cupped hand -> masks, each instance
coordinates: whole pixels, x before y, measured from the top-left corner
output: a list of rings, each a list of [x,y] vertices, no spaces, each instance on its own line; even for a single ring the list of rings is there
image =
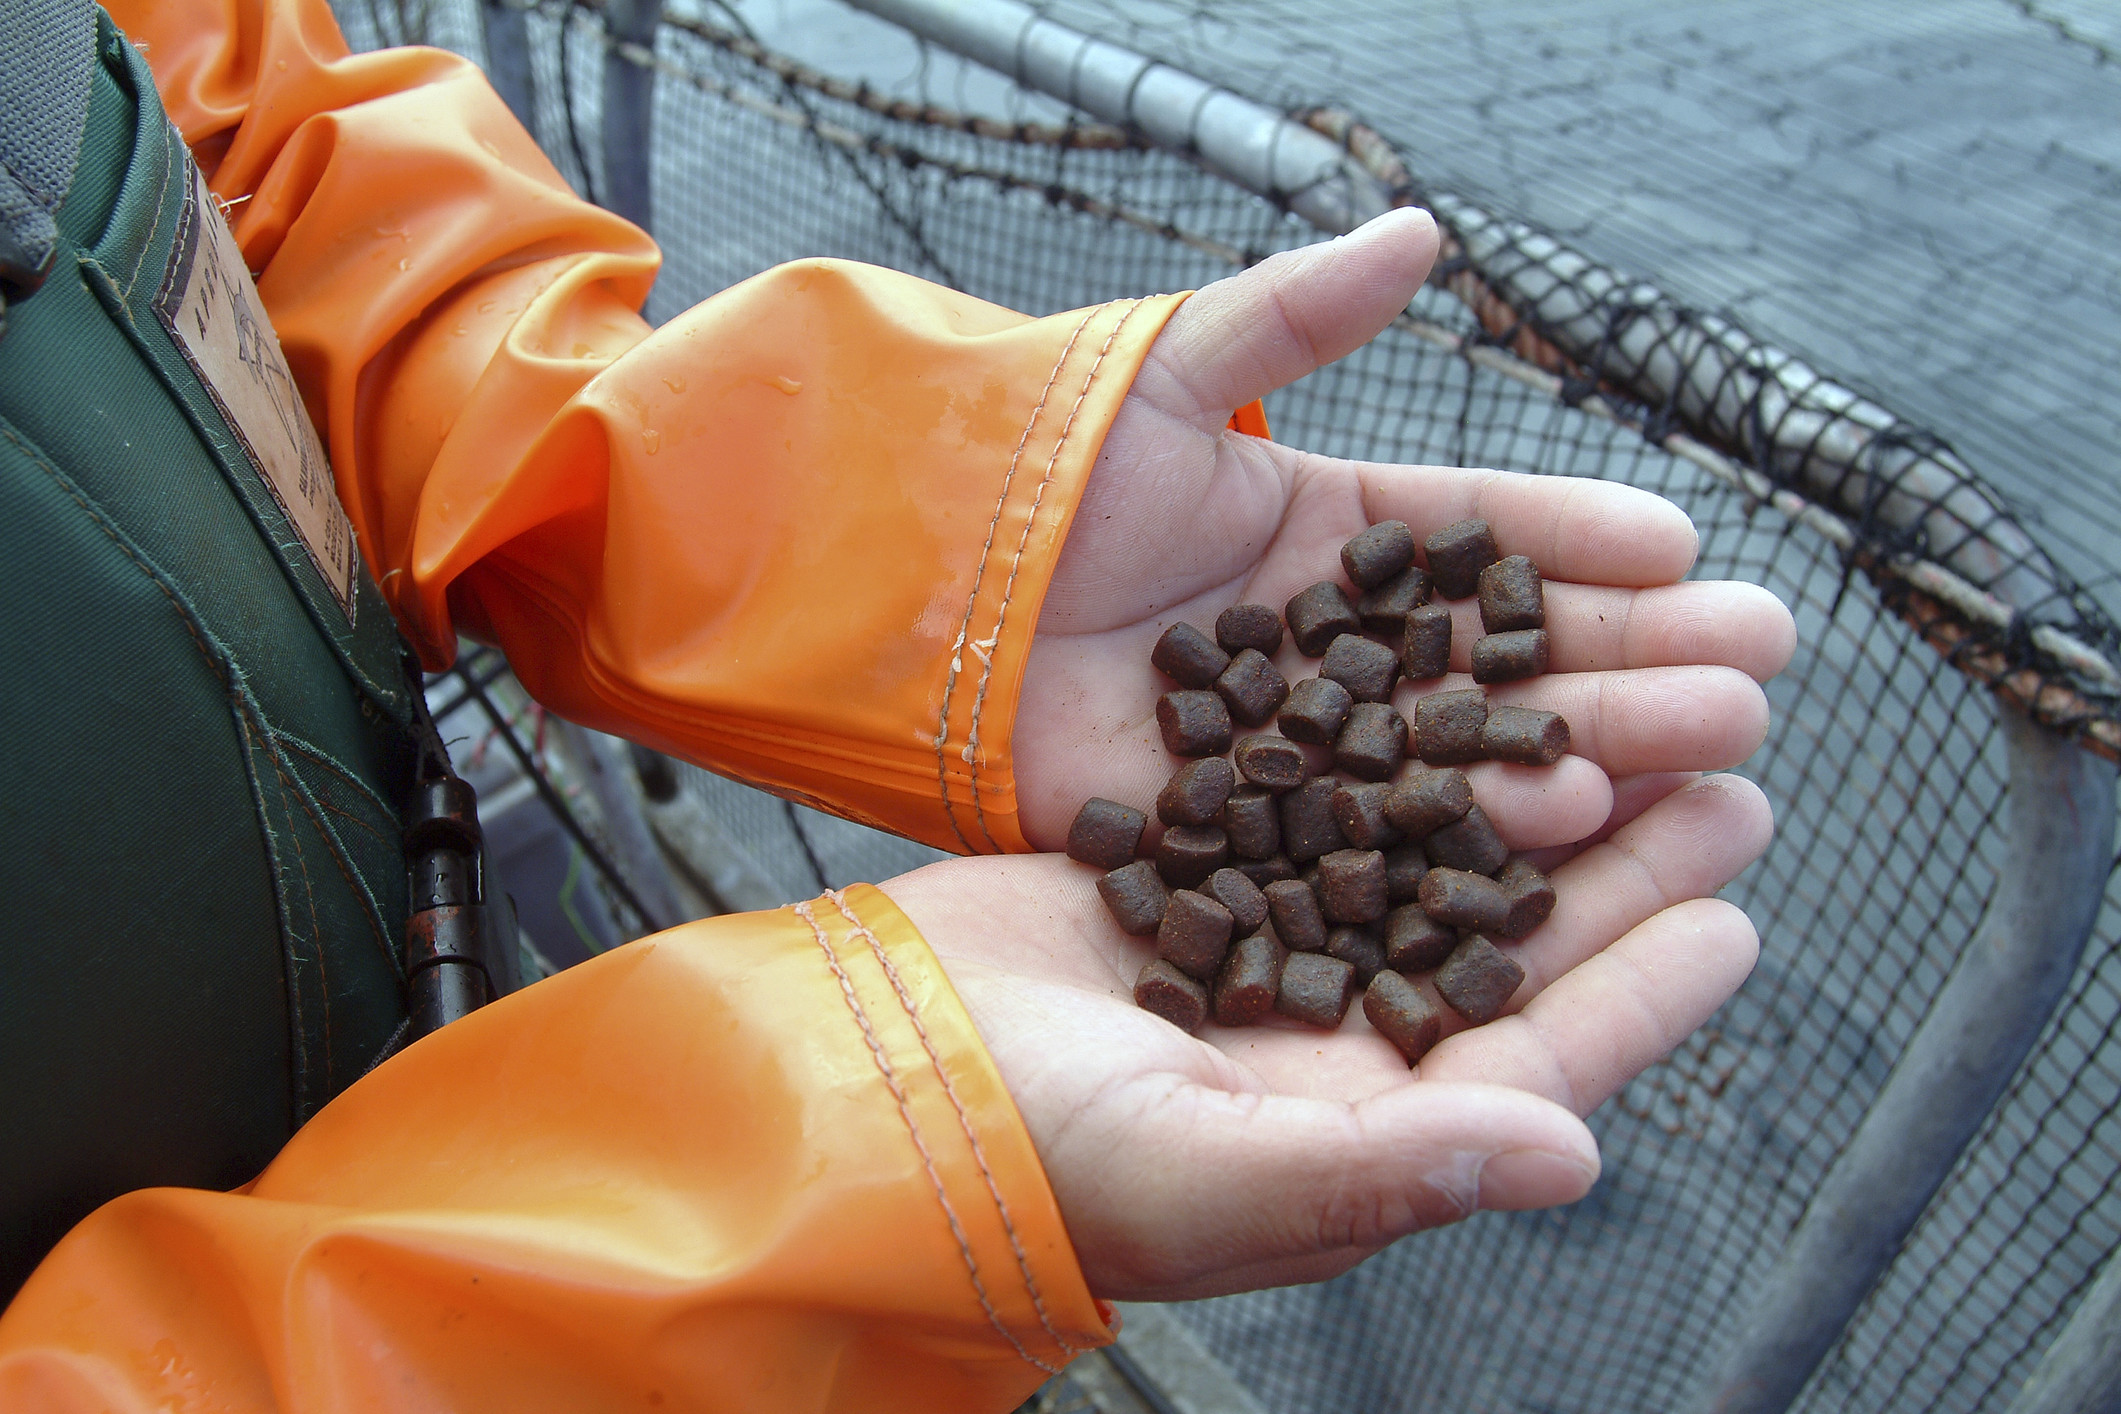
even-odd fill
[[[1300,588],[1339,575],[1338,546],[1370,523],[1405,520],[1418,540],[1454,521],[1478,515],[1491,523],[1504,554],[1528,554],[1545,573],[1553,670],[1491,696],[1562,712],[1573,729],[1571,756],[1541,771],[1490,763],[1471,768],[1476,793],[1508,843],[1526,851],[1582,839],[1610,816],[1616,782],[1637,775],[1721,769],[1745,759],[1765,736],[1768,706],[1758,684],[1784,667],[1795,645],[1791,616],[1765,589],[1737,583],[1681,583],[1698,547],[1692,524],[1675,505],[1641,490],[1595,480],[1341,461],[1224,430],[1232,409],[1357,349],[1406,308],[1437,250],[1434,222],[1415,210],[1390,213],[1342,239],[1282,254],[1203,290],[1181,307],[1157,339],[1106,439],[1044,603],[1013,731],[1020,820],[1034,847],[1057,851],[1082,800],[1096,794],[1146,809],[1174,765],[1157,736],[1153,701],[1168,687],[1147,663],[1157,636],[1178,619],[1210,632],[1221,609],[1248,600],[1279,608]],[[1403,714],[1426,692],[1468,686],[1467,653],[1480,628],[1474,603],[1454,604],[1453,675],[1397,694]],[[1317,671],[1286,641],[1277,664],[1291,680]]]
[[[1600,1159],[1582,1117],[1706,1020],[1750,971],[1758,941],[1744,913],[1708,897],[1762,852],[1772,826],[1758,788],[1733,775],[1657,783],[1620,807],[1641,812],[1555,868],[1556,910],[1524,942],[1506,945],[1527,973],[1504,1017],[1469,1029],[1446,1009],[1446,1037],[1413,1068],[1365,1021],[1358,1001],[1339,1030],[1327,1032],[1271,1015],[1260,1026],[1186,1034],[1133,1004],[1132,983],[1154,948],[1118,932],[1099,902],[1093,869],[1053,856],[951,860],[883,884],[938,954],[1015,1099],[1046,1170],[1092,1291],[1110,1299],[1185,1299],[1330,1277],[1408,1233],[1458,1220],[1478,1209],[1526,1209],[1574,1201],[1595,1181]]]

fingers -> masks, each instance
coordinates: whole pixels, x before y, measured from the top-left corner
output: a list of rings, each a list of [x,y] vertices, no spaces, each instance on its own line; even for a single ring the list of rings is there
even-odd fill
[[[1363,346],[1405,308],[1425,279],[1437,248],[1436,224],[1426,211],[1408,209],[1391,212],[1336,240],[1281,253],[1244,272],[1205,287],[1180,307],[1162,331],[1134,388],[1134,394],[1190,422],[1218,428],[1235,409]]]
[[[1652,668],[1596,673],[1552,673],[1518,683],[1495,685],[1487,691],[1492,703],[1536,707],[1563,715],[1570,727],[1569,752],[1594,762],[1611,777],[1648,772],[1725,769],[1745,760],[1764,740],[1769,720],[1767,699],[1759,684],[1741,671],[1721,666]],[[1418,700],[1432,691],[1470,687],[1470,681],[1454,675],[1415,692],[1402,690],[1395,704],[1412,726]]]
[[[1624,1084],[1673,1049],[1738,989],[1757,959],[1758,937],[1745,913],[1720,899],[1694,899],[1657,914],[1541,992],[1519,1013],[1446,1039],[1421,1061],[1423,1081],[1478,1082],[1516,1087],[1587,1115]]]
[[[1706,664],[1728,666],[1763,683],[1786,667],[1795,647],[1794,620],[1782,603],[1763,587],[1735,581],[1691,582],[1635,589],[1549,581],[1545,587],[1546,624],[1552,644],[1551,672],[1577,672]],[[1477,600],[1446,604],[1453,614],[1452,659],[1456,671],[1469,671],[1472,644],[1483,632]]]

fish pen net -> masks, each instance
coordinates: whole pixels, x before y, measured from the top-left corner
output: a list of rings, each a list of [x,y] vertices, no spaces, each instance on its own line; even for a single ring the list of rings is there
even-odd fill
[[[1775,804],[1779,833],[1763,859],[1723,893],[1758,925],[1763,949],[1755,974],[1711,1022],[1592,1117],[1607,1169],[1586,1200],[1550,1213],[1491,1214],[1407,1240],[1335,1281],[1174,1308],[1268,1410],[1690,1410],[1778,1257],[1995,905],[2009,865],[2008,758],[1998,700],[2106,759],[2121,749],[2120,640],[2092,588],[2088,532],[2043,533],[1986,484],[1945,439],[1795,357],[1454,191],[1427,187],[1409,149],[1369,126],[1392,107],[1355,61],[1330,63],[1330,26],[1283,73],[1321,76],[1317,91],[1260,95],[1338,145],[1393,200],[1429,204],[1447,231],[1446,257],[1404,318],[1363,350],[1266,399],[1278,441],[1369,460],[1476,465],[1625,482],[1674,499],[1700,528],[1699,576],[1763,584],[1795,612],[1799,651],[1769,688],[1774,727],[1744,768]],[[831,255],[893,266],[1035,315],[1204,282],[1321,235],[1285,201],[1253,193],[1146,137],[988,78],[978,117],[961,109],[965,74],[940,64],[912,98],[806,67],[759,43],[732,10],[670,11],[645,46],[613,40],[598,8],[525,10],[538,139],[568,178],[592,196],[610,181],[598,141],[602,70],[611,54],[654,75],[653,226],[667,257],[649,312],[662,319],[782,260]],[[2121,894],[2108,887],[2089,943],[2044,1031],[1794,1406],[1811,1411],[1999,1410],[2008,1406],[2121,1239]],[[341,14],[357,46],[421,37],[481,53],[477,11],[354,2]],[[777,816],[700,772],[687,786],[719,801],[762,860],[790,861],[789,896],[811,891]],[[897,842],[870,856],[879,875],[925,858]],[[851,870],[863,862],[856,832],[832,836]],[[1213,54],[1173,55],[1212,72]]]

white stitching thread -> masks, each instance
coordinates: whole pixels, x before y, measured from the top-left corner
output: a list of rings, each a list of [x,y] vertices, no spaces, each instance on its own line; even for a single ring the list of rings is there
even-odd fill
[[[1068,414],[1029,509],[1012,561],[992,634],[985,641],[990,648],[998,644],[1027,546],[1045,493],[1054,478],[1060,456],[1095,379],[1123,327],[1147,300],[1134,300],[1113,326],[1087,373],[1082,388]],[[976,823],[996,853],[1003,850],[987,828],[979,785],[978,751],[981,716],[993,676],[993,658],[983,655],[983,668],[976,693],[964,755],[969,767]]]
[[[1002,1222],[1031,1301],[1047,1334],[1070,1358],[1082,1352],[1063,1337],[1052,1322],[1020,1238],[966,1108],[955,1089],[904,982],[877,936],[849,907],[842,891],[828,889],[825,893],[849,924],[864,938],[892,986],[905,1013],[911,1021],[945,1093],[956,1112],[970,1149]]]
[[[977,1299],[993,1327],[1026,1362],[1049,1374],[1059,1374],[1059,1369],[1033,1356],[1002,1321],[985,1288],[971,1246],[911,1110],[910,1102],[822,926],[818,923],[809,903],[800,901],[791,907],[809,926],[868,1045],[874,1061],[893,1096],[964,1261]]]
[[[962,657],[999,522],[1007,507],[1010,487],[1026,446],[1046,407],[1048,399],[1081,334],[1103,306],[1087,313],[1068,339],[1023,430],[1004,475],[1001,492],[989,526],[963,620],[952,646],[935,743],[940,793],[947,821],[967,854],[977,851],[959,826],[949,794],[949,770],[945,753],[949,732],[950,705],[962,666]]]

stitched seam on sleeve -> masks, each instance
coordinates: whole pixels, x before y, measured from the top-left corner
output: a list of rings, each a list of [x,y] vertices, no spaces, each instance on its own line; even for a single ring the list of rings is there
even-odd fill
[[[827,890],[825,895],[867,943],[892,986],[902,1008],[913,1025],[944,1092],[952,1104],[976,1164],[1000,1218],[1028,1294],[1044,1330],[1068,1357],[1083,1353],[1063,1337],[1052,1322],[1026,1252],[966,1108],[954,1086],[908,990],[878,936],[849,908],[843,891]]]
[[[970,722],[964,758],[970,767],[971,790],[977,824],[996,853],[1002,852],[987,825],[979,785],[979,745],[981,718],[994,672],[993,651],[1000,640],[1026,549],[1047,489],[1053,481],[1062,454],[1080,412],[1104,362],[1124,326],[1146,301],[1135,299],[1113,325],[1084,378],[1084,382],[1066,418],[1028,512],[1011,562],[993,632],[989,637]]]
[[[1006,509],[1013,479],[1033,431],[1040,421],[1053,390],[1082,333],[1103,307],[1090,311],[1070,334],[1028,419],[1003,477],[1001,491],[990,522],[960,628],[952,645],[936,735],[934,739],[940,793],[946,820],[967,854],[978,852],[959,825],[949,789],[949,771],[945,751],[948,742],[950,707],[957,681],[963,670],[963,655],[999,522]],[[992,651],[990,645],[974,650],[984,656]]]
[[[871,1052],[874,1061],[894,1099],[962,1257],[975,1294],[991,1325],[1025,1361],[1049,1375],[1061,1373],[1058,1368],[1033,1356],[1003,1322],[984,1285],[975,1256],[942,1179],[913,1114],[910,1101],[832,945],[808,902],[797,902],[792,909],[808,925]]]

